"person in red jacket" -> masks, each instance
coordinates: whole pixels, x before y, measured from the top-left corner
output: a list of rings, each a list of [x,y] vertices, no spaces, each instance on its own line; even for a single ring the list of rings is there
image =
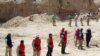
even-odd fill
[[[61,36],[65,30],[65,28],[62,28],[60,32],[60,38]]]
[[[37,37],[33,40],[33,44],[31,45],[33,45],[33,49],[34,53],[33,56],[40,56],[41,50],[41,38],[40,40],[39,36],[35,36]]]
[[[64,43],[67,44],[67,34],[68,34],[66,30],[64,33]]]
[[[80,35],[81,31],[80,29],[77,29],[75,35],[75,40],[76,38],[75,45],[77,48],[77,43],[80,43],[78,45],[78,49],[83,49],[82,44],[82,39]]]
[[[22,41],[21,39],[20,44],[18,47],[18,56],[25,56],[25,47],[23,39]]]
[[[80,38],[79,34],[80,36],[80,29],[78,28],[75,33],[75,45],[76,47],[78,42]]]
[[[61,41],[63,33],[64,35],[65,28],[62,28],[60,32],[60,41],[58,45],[59,46],[61,46]]]
[[[67,31],[65,31],[63,35],[62,33],[62,40],[61,41],[62,45],[61,52],[62,54],[66,54],[65,49],[66,49],[67,39]]]
[[[47,40],[48,47],[48,51],[46,56],[52,56],[52,54],[54,46],[53,41],[52,34],[49,34],[49,38]]]

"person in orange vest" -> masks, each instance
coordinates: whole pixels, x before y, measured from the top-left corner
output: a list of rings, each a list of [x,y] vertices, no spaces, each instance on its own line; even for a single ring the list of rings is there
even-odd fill
[[[33,40],[32,46],[33,44],[33,52],[34,50],[33,56],[40,56],[41,52],[41,40],[39,36],[35,36],[37,37]]]
[[[52,56],[52,54],[54,46],[53,41],[52,34],[49,34],[49,38],[47,40],[48,47],[48,51],[46,56]]]
[[[25,49],[24,40],[22,40],[21,39],[20,44],[18,47],[18,56],[25,56]]]

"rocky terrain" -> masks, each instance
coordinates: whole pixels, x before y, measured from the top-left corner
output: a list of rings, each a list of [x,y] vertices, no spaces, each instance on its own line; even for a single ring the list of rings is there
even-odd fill
[[[24,17],[28,16],[32,14],[41,14],[42,13],[55,14],[53,13],[57,14],[61,14],[72,13],[73,11],[73,13],[81,11],[91,11],[89,10],[96,11],[97,10],[97,6],[95,5],[94,0],[0,0],[0,21],[3,21],[4,22],[16,16],[24,16]]]

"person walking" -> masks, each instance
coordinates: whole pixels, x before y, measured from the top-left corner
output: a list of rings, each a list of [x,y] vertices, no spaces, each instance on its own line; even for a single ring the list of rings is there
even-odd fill
[[[33,52],[33,56],[40,56],[41,52],[41,40],[39,36],[40,35],[36,36],[36,38],[34,39],[32,44],[34,53]]]
[[[52,34],[49,34],[49,39],[48,37],[47,42],[48,46],[47,44],[48,49],[47,54],[46,56],[52,56],[52,54],[54,46],[53,41]]]
[[[22,40],[21,39],[20,44],[17,49],[18,56],[25,56],[25,49],[24,40]]]
[[[6,39],[6,51],[5,56],[12,56],[12,48],[13,46],[11,37],[11,33],[9,33],[5,39]]]
[[[90,47],[89,44],[92,37],[91,29],[87,29],[86,36],[86,47],[90,48],[88,47]]]

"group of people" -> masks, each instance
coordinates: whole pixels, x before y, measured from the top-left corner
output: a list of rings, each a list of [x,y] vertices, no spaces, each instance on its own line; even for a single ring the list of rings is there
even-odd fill
[[[75,46],[77,47],[78,44],[78,49],[82,49],[83,50],[84,49],[83,46],[84,37],[83,28],[80,29],[78,28],[75,33]],[[86,32],[86,47],[90,48],[90,45],[89,44],[92,37],[91,29],[87,29]]]
[[[67,25],[72,26],[72,19],[74,19],[76,28],[78,25],[78,20],[80,20],[81,26],[84,26],[83,21],[84,19],[88,20],[86,21],[88,26],[90,25],[90,19],[92,18],[92,14],[90,13],[89,12],[87,16],[82,16],[84,17],[78,18],[81,16],[77,13],[74,14],[76,15],[70,15],[72,14],[68,15],[66,16],[68,16],[69,24]],[[55,14],[52,18],[53,27],[54,26],[56,26],[56,18]]]
[[[69,18],[69,26],[71,26],[72,23],[72,19],[74,19],[76,28],[78,26],[78,20],[80,20],[81,26],[84,26],[83,21],[84,19],[87,19],[87,21],[86,20],[88,26],[90,25],[90,20],[92,18],[92,15],[90,13],[87,16],[80,17],[80,15],[76,13],[76,12],[74,16],[71,16],[70,14],[68,18]],[[80,18],[79,18],[80,17]]]
[[[41,40],[38,34],[35,39],[34,38],[32,42],[33,52],[33,56],[40,56],[41,52]],[[11,37],[11,33],[9,33],[5,39],[6,39],[6,51],[5,56],[12,56],[12,49],[13,45],[12,42],[13,44]],[[52,56],[53,49],[54,47],[52,34],[50,33],[48,38],[47,41],[48,46],[47,44],[48,50],[47,55],[45,56]],[[25,56],[25,49],[24,40],[21,40],[20,43],[17,48],[17,56]]]
[[[59,46],[61,47],[61,54],[68,54],[65,52],[66,48],[66,46],[68,41],[67,37],[68,38],[67,34],[68,35],[67,29],[66,31],[65,28],[62,28],[60,32],[60,41],[58,45]],[[78,45],[78,49],[83,49],[83,47],[82,44],[83,46],[84,35],[82,27],[81,29],[78,28],[75,33],[75,46],[77,47]],[[41,40],[39,35],[38,35],[33,39],[32,43],[33,51],[33,56],[40,56],[41,52]],[[13,45],[12,42],[13,44],[11,37],[11,33],[9,33],[5,39],[6,39],[6,51],[5,56],[12,56],[12,49]],[[47,40],[47,46],[48,50],[46,56],[52,56],[52,54],[54,46],[54,42],[52,33],[50,33]],[[20,43],[17,48],[17,55],[20,56],[25,56],[25,49],[24,40],[21,40]],[[90,47],[89,44],[90,41],[92,36],[91,31],[91,29],[87,29],[86,36],[86,47]]]

